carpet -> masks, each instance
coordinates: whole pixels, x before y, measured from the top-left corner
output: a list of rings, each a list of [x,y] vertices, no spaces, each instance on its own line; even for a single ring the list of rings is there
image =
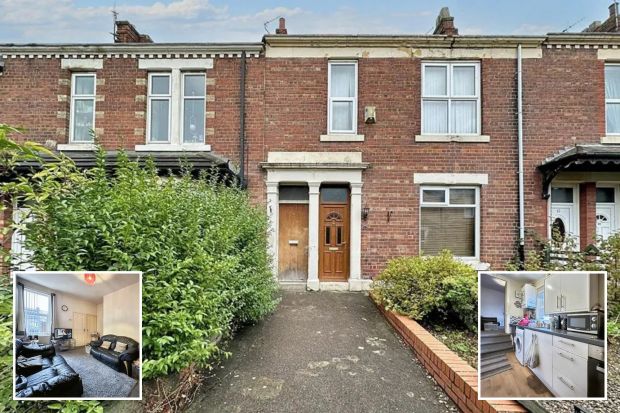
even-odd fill
[[[82,397],[128,397],[137,381],[130,377],[113,369],[92,357],[90,354],[86,353],[83,347],[76,349],[57,353],[66,359],[68,364],[80,375],[84,390]]]

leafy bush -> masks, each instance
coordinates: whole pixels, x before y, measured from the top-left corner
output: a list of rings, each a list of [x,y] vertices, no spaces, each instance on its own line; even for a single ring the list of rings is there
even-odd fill
[[[230,335],[237,324],[255,321],[275,308],[277,286],[271,273],[266,241],[267,225],[264,211],[251,205],[246,193],[236,188],[227,187],[203,176],[195,180],[187,173],[178,178],[160,178],[152,161],[141,167],[121,153],[115,173],[111,175],[105,171],[105,154],[100,150],[96,168],[84,172],[78,171],[66,159],[48,166],[30,178],[24,177],[5,188],[27,202],[31,220],[20,227],[26,238],[26,247],[33,252],[30,260],[38,267],[49,271],[58,270],[138,270],[143,271],[143,376],[147,379],[175,372],[192,364],[208,367],[211,360],[221,352],[219,342]]]
[[[389,261],[384,271],[375,279],[372,289],[373,293],[387,308],[398,312],[420,321],[427,322],[434,320],[448,321],[459,320],[463,326],[473,331],[477,328],[477,273],[472,267],[453,258],[449,251],[442,251],[439,256],[429,257],[401,257]]]

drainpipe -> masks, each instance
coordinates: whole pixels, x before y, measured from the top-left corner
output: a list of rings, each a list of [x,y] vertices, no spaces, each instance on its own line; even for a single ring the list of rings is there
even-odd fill
[[[239,107],[240,119],[240,172],[239,170],[240,184],[241,188],[245,189],[247,186],[247,181],[245,177],[245,88],[246,66],[246,52],[242,51],[241,55],[240,70],[240,103]]]
[[[525,240],[525,229],[524,184],[524,179],[523,128],[522,87],[522,47],[520,43],[517,48],[517,93],[518,135],[518,181],[519,203],[519,245],[518,250],[521,268],[524,264],[525,258],[524,246]]]

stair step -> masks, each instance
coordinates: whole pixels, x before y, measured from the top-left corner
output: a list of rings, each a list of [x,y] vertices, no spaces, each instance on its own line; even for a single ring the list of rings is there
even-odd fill
[[[484,372],[490,371],[506,366],[507,362],[506,358],[501,359],[497,360],[495,362],[482,366],[481,364],[481,371]]]
[[[508,343],[512,343],[512,340],[510,335],[505,335],[501,336],[491,336],[481,337],[481,344],[489,344],[506,342]]]
[[[513,367],[509,364],[502,367],[494,369],[489,371],[481,372],[481,379],[485,379],[486,378],[505,371],[509,370]]]
[[[498,351],[502,350],[506,350],[507,351],[512,349],[512,344],[510,343],[500,343],[498,344],[483,344],[480,346],[481,350],[481,353],[486,353]]]
[[[495,363],[499,361],[503,361],[507,359],[506,358],[505,354],[507,353],[502,353],[502,354],[487,358],[483,359],[481,359],[480,363],[480,367],[482,368],[488,365],[494,364]]]
[[[481,353],[480,355],[480,359],[483,360],[488,360],[494,358],[498,356],[504,355],[513,351],[507,350],[498,350],[500,351],[496,351],[488,353]]]

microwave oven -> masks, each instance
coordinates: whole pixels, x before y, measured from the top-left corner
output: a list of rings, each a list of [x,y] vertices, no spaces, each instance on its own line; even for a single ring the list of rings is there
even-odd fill
[[[568,314],[566,316],[566,328],[568,331],[572,331],[596,335],[599,335],[603,328],[603,318],[602,314],[595,312],[588,313]]]

